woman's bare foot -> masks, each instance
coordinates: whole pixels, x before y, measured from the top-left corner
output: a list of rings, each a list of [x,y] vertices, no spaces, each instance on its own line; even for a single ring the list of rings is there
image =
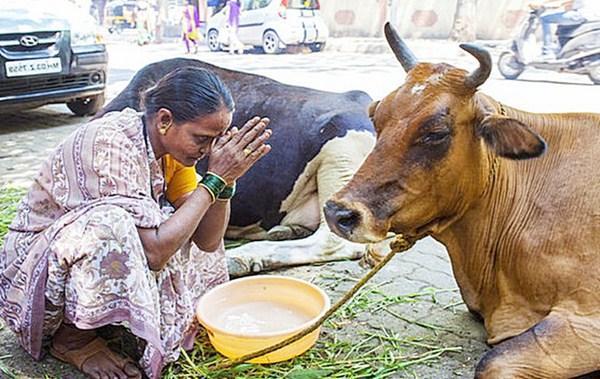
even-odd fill
[[[51,354],[61,360],[74,365],[80,370],[92,378],[97,379],[120,379],[141,378],[142,376],[140,371],[134,363],[110,350],[104,341],[92,330],[80,330],[71,325],[63,323],[54,336],[52,343]]]

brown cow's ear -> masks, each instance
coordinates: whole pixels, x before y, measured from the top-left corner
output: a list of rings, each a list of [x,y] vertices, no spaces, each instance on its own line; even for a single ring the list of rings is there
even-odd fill
[[[376,109],[379,104],[380,101],[379,100],[371,102],[368,108],[368,115],[370,119],[373,119],[375,112]]]
[[[490,148],[499,156],[516,160],[533,158],[538,157],[544,153],[546,149],[546,143],[541,136],[520,121],[510,118],[496,115],[485,117],[479,126],[479,133]]]

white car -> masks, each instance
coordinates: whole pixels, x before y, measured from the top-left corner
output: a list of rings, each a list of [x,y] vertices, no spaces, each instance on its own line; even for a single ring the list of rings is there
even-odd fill
[[[268,54],[274,54],[282,52],[289,45],[308,45],[312,51],[321,51],[324,47],[329,34],[328,28],[320,15],[319,0],[241,0],[242,10],[240,16],[238,35],[239,41],[247,47],[260,47]],[[226,7],[208,19],[206,39],[210,51],[219,51],[229,44],[229,31],[227,25]]]

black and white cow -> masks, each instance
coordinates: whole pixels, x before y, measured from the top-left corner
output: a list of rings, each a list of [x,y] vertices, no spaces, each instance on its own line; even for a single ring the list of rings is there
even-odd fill
[[[262,76],[225,69],[194,59],[175,58],[151,64],[141,69],[133,78],[126,88],[95,116],[129,107],[140,110],[140,93],[170,72],[180,67],[191,66],[209,69],[215,72],[231,90],[235,101],[234,125],[242,125],[248,119],[256,115],[268,117],[271,121],[269,127],[274,131],[269,141],[272,151],[239,180],[236,194],[232,201],[232,214],[226,238],[257,240],[228,251],[229,267],[233,276],[291,265],[357,258],[363,254],[364,246],[340,239],[329,231],[322,214],[324,202],[348,182],[374,144],[374,129],[366,111],[372,99],[362,91],[335,93],[284,84]],[[202,161],[197,170],[202,172]]]

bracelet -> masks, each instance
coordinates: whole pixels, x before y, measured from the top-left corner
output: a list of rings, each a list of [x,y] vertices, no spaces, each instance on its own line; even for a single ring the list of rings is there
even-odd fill
[[[226,182],[219,176],[211,172],[207,172],[200,182],[199,185],[207,189],[211,196],[213,203],[223,190],[226,186]]]
[[[231,199],[235,194],[236,190],[236,183],[234,182],[230,185],[225,187],[217,197],[217,200],[222,201],[227,201]]]
[[[213,172],[209,171],[207,171],[205,176],[212,176],[219,180],[223,185],[223,186],[227,186],[227,184],[226,180],[219,175]]]

